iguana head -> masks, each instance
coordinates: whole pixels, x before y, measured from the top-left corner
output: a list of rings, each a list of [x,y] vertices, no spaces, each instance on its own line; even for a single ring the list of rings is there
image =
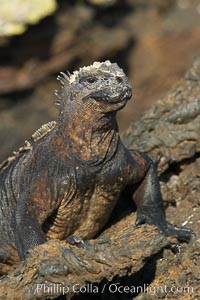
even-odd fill
[[[87,112],[89,109],[94,114],[102,114],[118,110],[123,108],[132,95],[132,90],[127,78],[123,71],[116,63],[111,63],[109,60],[104,62],[95,62],[90,66],[82,68],[70,75],[62,73],[62,77],[60,76],[57,78],[61,81],[62,87],[62,91],[58,94],[61,107],[61,110],[67,111],[80,110]]]

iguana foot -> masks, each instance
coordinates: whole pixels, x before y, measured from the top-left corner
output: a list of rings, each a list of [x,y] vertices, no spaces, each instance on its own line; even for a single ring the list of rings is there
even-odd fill
[[[192,236],[193,235],[194,235],[193,231],[188,228],[178,227],[168,222],[164,219],[160,218],[157,217],[159,216],[150,216],[152,217],[147,216],[144,214],[139,214],[137,217],[136,222],[136,226],[144,224],[154,225],[158,228],[159,232],[165,235],[165,236],[169,236],[177,238],[180,242],[189,242]]]
[[[78,247],[79,248],[84,248],[85,246],[85,244],[83,240],[79,237],[74,235],[75,236],[71,236],[66,239],[66,242],[70,244],[70,245],[74,245]]]
[[[166,228],[164,229],[162,233],[167,236],[171,236],[177,238],[179,241],[188,243],[191,239],[194,234],[192,230],[188,228],[180,227],[179,227],[168,222],[166,224]]]

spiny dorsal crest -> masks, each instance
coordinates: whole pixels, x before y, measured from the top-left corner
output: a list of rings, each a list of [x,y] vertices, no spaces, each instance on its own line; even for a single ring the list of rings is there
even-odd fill
[[[71,75],[69,72],[66,74],[62,72],[60,74],[62,75],[58,75],[57,80],[59,80],[61,84],[61,90],[60,92],[56,90],[55,94],[57,97],[57,101],[56,99],[55,103],[58,107],[60,105],[64,95],[66,95],[69,93],[71,85],[77,81],[78,81],[80,77],[92,74],[94,72],[98,71],[100,72],[112,74],[114,76],[123,76],[125,75],[123,71],[116,63],[112,63],[108,60],[104,61],[106,62],[95,62],[91,65],[89,66],[85,66],[76,71],[74,71]]]
[[[22,153],[29,151],[32,149],[33,143],[37,141],[43,137],[53,129],[56,125],[56,121],[52,121],[48,123],[41,126],[37,131],[32,134],[31,139],[25,141],[23,146],[18,149],[18,151],[14,151],[12,156],[9,157],[0,164],[0,171],[8,167],[12,161],[17,159]]]
[[[24,145],[17,150],[19,151],[14,151],[12,156],[9,157],[3,161],[0,165],[0,171],[1,171],[7,168],[13,160],[16,160],[21,154],[22,153],[27,152],[25,151],[30,151],[32,148],[32,146],[30,142],[26,140],[24,143]]]
[[[31,137],[34,142],[35,142],[40,139],[44,136],[54,128],[56,124],[56,121],[50,121],[52,122],[48,122],[48,123],[43,125],[34,133],[33,133]]]

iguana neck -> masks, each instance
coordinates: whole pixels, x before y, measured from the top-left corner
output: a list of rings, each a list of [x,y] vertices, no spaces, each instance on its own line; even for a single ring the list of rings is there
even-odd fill
[[[119,142],[119,138],[117,122],[114,114],[103,116],[95,119],[93,115],[82,114],[82,116],[79,115],[75,116],[69,116],[64,118],[60,117],[59,119],[57,131],[57,140],[60,148],[67,150],[66,152],[77,159],[90,164],[97,165],[103,161],[110,160],[115,153]]]

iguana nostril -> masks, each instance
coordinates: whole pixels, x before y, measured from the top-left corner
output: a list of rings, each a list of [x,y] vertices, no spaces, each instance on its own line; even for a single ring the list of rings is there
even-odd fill
[[[132,97],[132,89],[129,88],[126,93],[127,93],[127,97],[130,98]]]

